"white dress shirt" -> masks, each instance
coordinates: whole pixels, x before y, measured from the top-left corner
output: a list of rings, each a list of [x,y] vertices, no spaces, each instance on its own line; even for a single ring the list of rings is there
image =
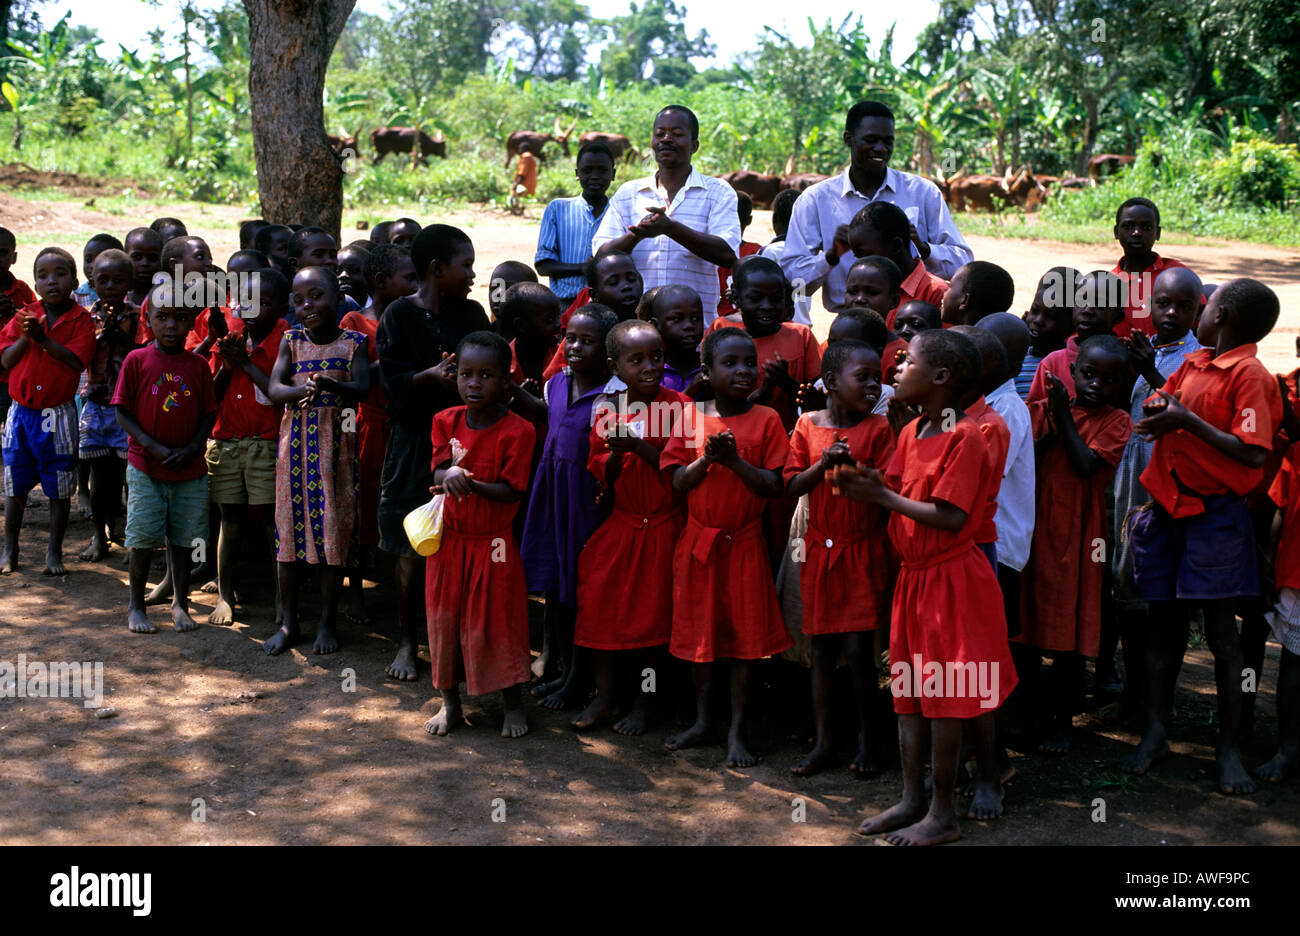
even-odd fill
[[[823,304],[829,311],[838,312],[843,307],[846,275],[855,258],[846,253],[834,267],[826,262],[824,251],[831,248],[837,228],[848,223],[866,205],[876,200],[894,203],[903,210],[923,241],[930,245],[931,253],[925,262],[928,270],[945,279],[950,279],[957,269],[973,259],[973,253],[956,228],[940,191],[934,183],[919,176],[889,168],[881,185],[873,197],[869,198],[854,188],[847,171],[810,186],[795,201],[781,264],[787,278],[797,287],[800,280],[808,294],[821,287]]]
[[[614,195],[592,239],[593,254],[607,243],[623,236],[648,213],[650,207],[666,208],[667,216],[691,229],[721,238],[734,252],[739,249],[741,234],[735,190],[723,180],[704,175],[693,167],[686,181],[669,204],[665,189],[658,184],[657,174],[624,183]],[[647,289],[672,283],[692,287],[701,297],[706,329],[716,317],[720,297],[718,267],[693,253],[667,236],[642,239],[632,250],[631,255]]]
[[[997,561],[1017,571],[1023,570],[1029,558],[1035,522],[1036,501],[1034,444],[1030,414],[1027,406],[1016,391],[1014,379],[1008,381],[986,396],[986,402],[1005,422],[1011,435],[1002,483],[998,494],[995,521],[997,533]]]

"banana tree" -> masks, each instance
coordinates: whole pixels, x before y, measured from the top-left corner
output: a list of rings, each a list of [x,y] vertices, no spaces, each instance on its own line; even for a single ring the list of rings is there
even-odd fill
[[[993,142],[993,174],[1002,175],[1008,170],[1007,151],[1008,137],[1010,144],[1010,166],[1018,169],[1020,165],[1020,144],[1022,120],[1029,103],[1029,88],[1021,65],[1001,56],[991,59],[988,66],[980,66],[971,77],[971,85],[977,97],[976,113]]]
[[[963,67],[954,54],[947,51],[938,64],[930,67],[919,50],[886,74],[888,79],[870,90],[874,93],[893,102],[913,128],[913,146],[912,161],[920,173],[928,177],[933,174],[936,151],[942,149],[949,138],[973,123],[968,102],[968,88]]]

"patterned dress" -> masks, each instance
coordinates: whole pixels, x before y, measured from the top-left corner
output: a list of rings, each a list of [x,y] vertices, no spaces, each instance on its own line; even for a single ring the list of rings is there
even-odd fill
[[[336,394],[321,393],[309,409],[286,405],[281,424],[276,471],[276,510],[277,562],[301,561],[339,566],[351,564],[357,526],[357,436],[355,407],[347,408]],[[296,326],[285,333],[293,364],[291,384],[303,386],[311,374],[320,374],[341,381],[352,381],[352,355],[368,340],[364,334],[345,329],[328,345],[314,345],[303,326]]]

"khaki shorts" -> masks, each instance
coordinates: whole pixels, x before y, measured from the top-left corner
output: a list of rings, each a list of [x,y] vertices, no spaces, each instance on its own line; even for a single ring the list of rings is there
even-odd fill
[[[277,441],[257,438],[242,438],[225,440],[209,439],[205,455],[208,468],[208,482],[210,501],[215,504],[250,505],[269,505],[275,503]]]

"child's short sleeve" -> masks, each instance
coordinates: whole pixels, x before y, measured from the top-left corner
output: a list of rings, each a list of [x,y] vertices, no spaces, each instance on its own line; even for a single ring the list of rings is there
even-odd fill
[[[22,311],[19,308],[3,328],[0,331],[0,353],[16,342],[21,335],[20,320],[17,312]]]
[[[608,426],[601,418],[597,418],[589,436],[589,453],[587,465],[588,471],[602,483],[606,483],[606,472],[610,461],[613,455],[606,447],[606,436],[609,430]]]
[[[451,457],[450,441],[454,433],[454,423],[459,407],[438,412],[432,420],[431,435],[432,454],[431,459],[431,469],[435,470],[443,464],[450,461]]]
[[[1046,399],[1037,399],[1027,404],[1030,415],[1031,429],[1031,434],[1033,441],[1037,441],[1047,434],[1050,428],[1048,417],[1048,407]]]
[[[1090,437],[1086,441],[1091,450],[1113,468],[1117,467],[1125,450],[1132,431],[1132,424],[1128,414],[1116,408],[1110,408],[1105,416],[1096,424]]]
[[[887,472],[894,456],[896,445],[895,439],[886,417],[880,417],[876,430],[871,438],[867,454],[868,458],[867,464],[883,473]]]
[[[766,407],[761,408],[766,411],[763,432],[761,454],[762,461],[759,467],[769,470],[780,471],[784,467],[790,446],[789,441],[780,418],[776,411]]]
[[[1272,449],[1274,437],[1282,416],[1282,400],[1276,377],[1270,373],[1253,357],[1249,367],[1241,365],[1241,376],[1232,389],[1231,403],[1235,414],[1229,431],[1246,444]]]
[[[928,497],[930,501],[944,501],[969,514],[982,499],[990,460],[988,445],[975,421],[964,417],[951,431],[952,439],[938,470],[938,475]]]
[[[530,422],[516,415],[513,419],[508,416],[509,425],[502,441],[502,467],[500,479],[510,485],[513,490],[522,492],[526,490],[528,485],[536,439],[535,429]]]
[[[794,477],[811,467],[812,463],[811,441],[809,437],[811,426],[811,414],[804,414],[799,419],[789,440],[788,452],[783,472],[783,480],[788,485]]]

